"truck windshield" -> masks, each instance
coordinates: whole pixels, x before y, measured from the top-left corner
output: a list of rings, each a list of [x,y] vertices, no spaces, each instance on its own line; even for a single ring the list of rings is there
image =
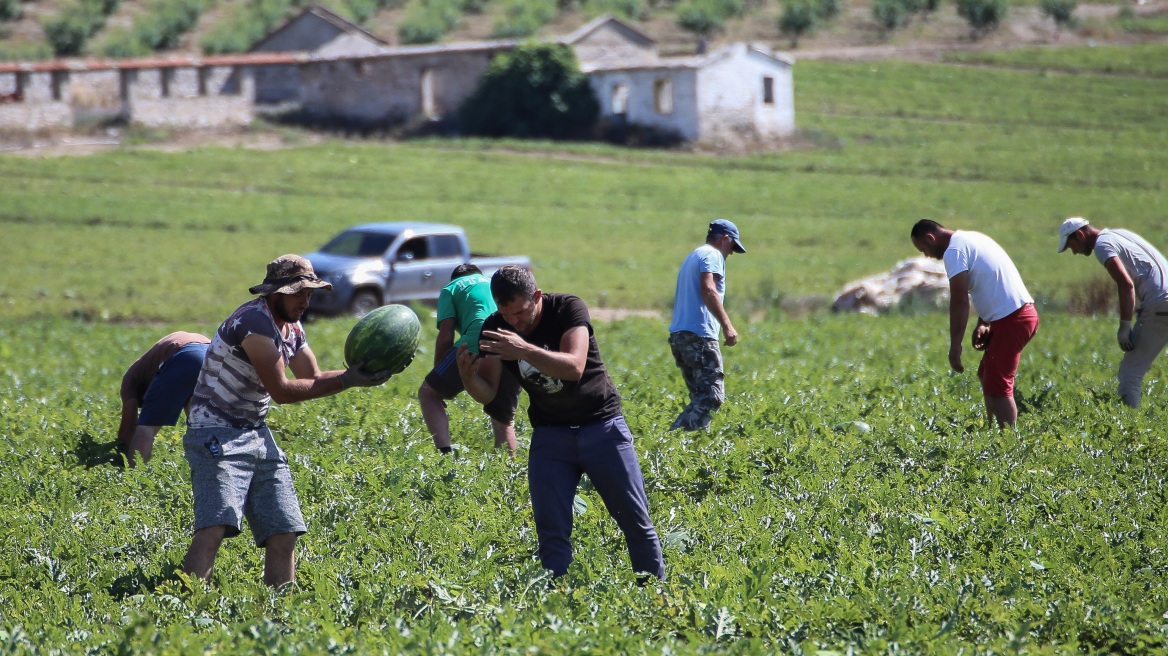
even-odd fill
[[[349,230],[339,234],[321,248],[320,252],[332,255],[358,257],[371,257],[383,255],[395,238],[395,234]]]

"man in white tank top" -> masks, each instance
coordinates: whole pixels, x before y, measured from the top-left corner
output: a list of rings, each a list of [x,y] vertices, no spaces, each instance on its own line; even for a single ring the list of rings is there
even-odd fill
[[[1060,227],[1058,253],[1070,248],[1072,253],[1086,255],[1093,253],[1117,285],[1119,300],[1119,327],[1117,338],[1120,348],[1125,352],[1118,371],[1119,391],[1122,401],[1134,409],[1139,407],[1143,380],[1156,358],[1168,343],[1168,262],[1158,250],[1137,234],[1123,229],[1098,229],[1080,216],[1066,219]]]
[[[1039,321],[1033,302],[1012,260],[994,240],[978,232],[948,229],[936,222],[927,219],[916,222],[910,235],[914,246],[927,257],[943,260],[950,283],[950,337],[949,362],[954,371],[963,372],[962,343],[967,326],[971,299],[978,318],[971,340],[973,348],[985,352],[977,370],[988,415],[997,420],[999,427],[1016,425],[1017,410],[1013,395],[1015,377],[1023,349],[1036,333]]]

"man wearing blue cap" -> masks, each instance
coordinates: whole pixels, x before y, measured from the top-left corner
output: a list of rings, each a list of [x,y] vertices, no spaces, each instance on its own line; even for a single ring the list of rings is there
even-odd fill
[[[734,346],[738,340],[738,335],[724,307],[726,259],[733,253],[746,253],[737,227],[726,219],[717,219],[709,224],[706,243],[689,254],[682,264],[678,276],[669,341],[676,364],[681,370],[690,395],[690,402],[669,428],[690,431],[708,428],[714,414],[725,401],[723,364],[718,341],[719,331],[724,331],[726,346]]]

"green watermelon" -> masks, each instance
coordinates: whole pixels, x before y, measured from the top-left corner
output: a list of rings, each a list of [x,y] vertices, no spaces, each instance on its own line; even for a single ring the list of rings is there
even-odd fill
[[[377,372],[388,369],[394,375],[406,369],[413,359],[418,346],[421,327],[418,317],[411,309],[403,305],[386,305],[373,310],[357,321],[347,337],[344,349],[345,359],[350,366],[365,360],[364,371]]]

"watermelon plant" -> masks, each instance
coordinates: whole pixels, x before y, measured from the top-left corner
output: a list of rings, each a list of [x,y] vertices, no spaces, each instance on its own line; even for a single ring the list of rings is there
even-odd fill
[[[594,323],[601,350],[622,395],[666,560],[667,581],[637,588],[620,535],[590,484],[581,485],[576,508],[575,561],[564,580],[552,581],[539,569],[522,456],[531,429],[520,419],[521,458],[495,452],[488,422],[464,394],[451,414],[457,458],[435,453],[413,397],[426,368],[409,368],[383,386],[272,409],[269,420],[288,458],[311,532],[302,538],[297,584],[277,595],[260,583],[261,555],[245,536],[227,541],[209,585],[177,573],[189,539],[191,500],[179,429],[163,429],[149,466],[123,469],[112,448],[121,371],[161,332],[204,325],[119,325],[66,320],[0,321],[0,491],[0,637],[5,653],[84,652],[569,652],[705,654],[1159,651],[1168,643],[1161,616],[1168,588],[1158,570],[1168,484],[1161,469],[1168,390],[1161,379],[1150,379],[1145,410],[1130,411],[1115,399],[1110,321],[1048,314],[1024,355],[1019,378],[1020,430],[1000,432],[986,421],[976,379],[947,372],[944,316],[825,316],[743,324],[741,344],[726,353],[728,399],[708,433],[680,434],[665,430],[688,396],[655,319]],[[323,367],[339,367],[349,324],[337,319],[311,324],[308,335]],[[426,321],[422,353],[435,334]]]

